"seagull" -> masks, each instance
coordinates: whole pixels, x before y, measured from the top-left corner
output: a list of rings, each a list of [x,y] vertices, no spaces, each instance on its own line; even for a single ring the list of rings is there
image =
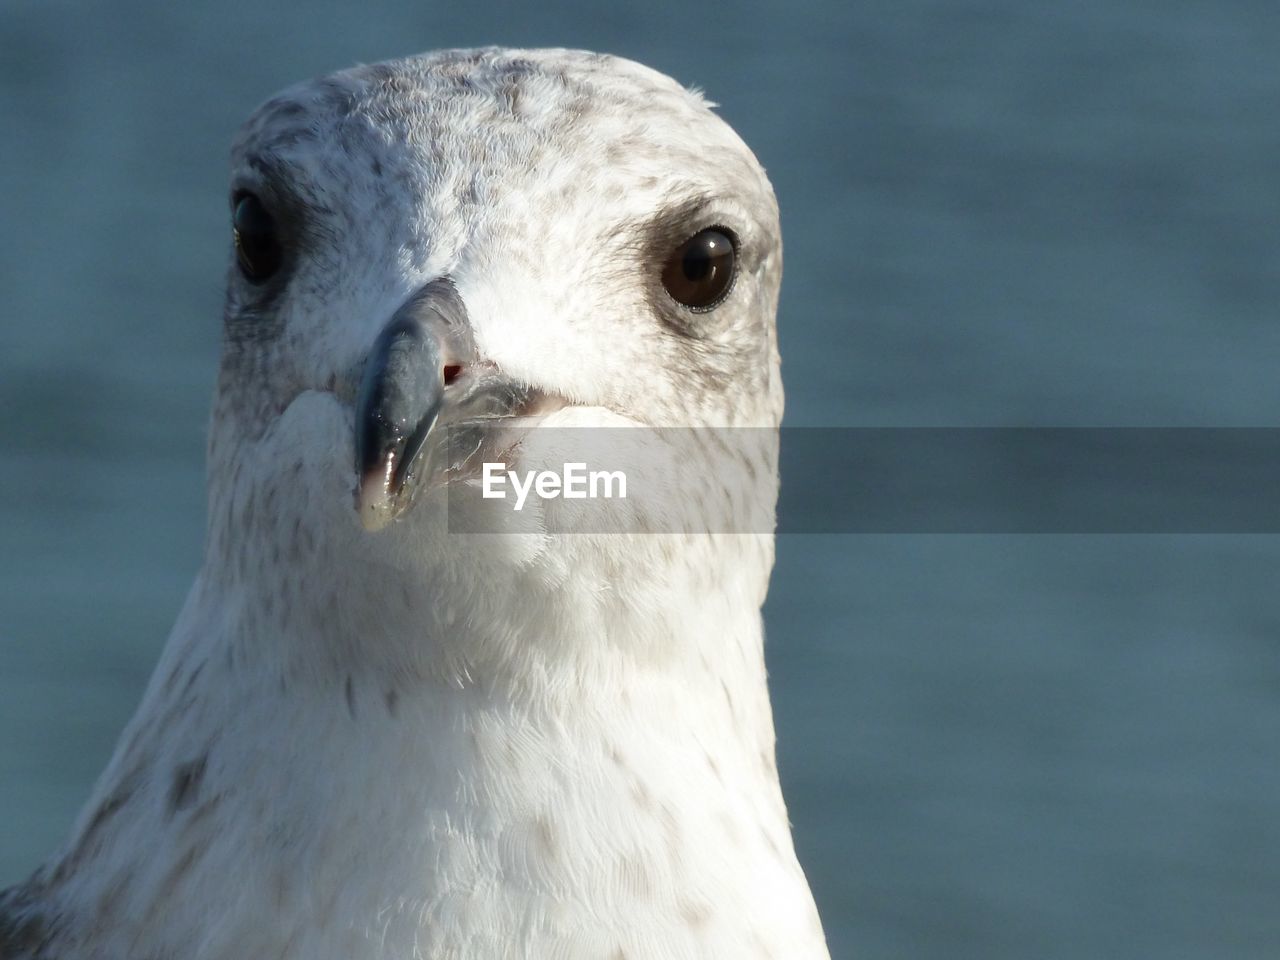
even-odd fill
[[[741,428],[758,439],[733,455],[777,502],[776,438],[784,404],[775,323],[782,259],[777,202],[760,163],[700,93],[627,59],[578,51],[487,49],[436,52],[352,69],[292,87],[258,108],[232,146],[223,349],[208,438],[208,523],[202,565],[139,706],[64,846],[25,883],[0,894],[0,956],[9,960],[272,960],[828,958],[821,922],[796,855],[778,776],[760,616],[774,557],[773,529],[729,530],[719,494],[725,448],[702,431]],[[532,498],[521,513],[486,502],[499,532],[457,532],[455,522],[476,515],[477,455],[521,462],[537,437],[555,429],[677,429],[690,440],[637,459],[669,467],[685,520],[722,510],[707,530],[667,524],[662,513],[613,498],[575,530],[561,500]],[[445,436],[485,434],[456,456]]]

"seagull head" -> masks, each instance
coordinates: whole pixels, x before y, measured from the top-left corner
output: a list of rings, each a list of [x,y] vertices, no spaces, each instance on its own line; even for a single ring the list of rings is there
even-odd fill
[[[414,553],[414,531],[430,525],[450,484],[475,482],[475,473],[446,446],[444,436],[467,427],[732,427],[777,428],[783,408],[774,320],[782,265],[778,211],[770,184],[752,152],[701,96],[653,70],[620,58],[566,50],[524,51],[485,49],[441,53],[356,68],[293,87],[262,105],[243,127],[233,145],[224,350],[210,438],[211,539],[231,542],[252,526],[277,528],[305,510],[308,537],[275,529],[264,536],[276,550],[361,549],[359,537],[388,537],[397,562]]]

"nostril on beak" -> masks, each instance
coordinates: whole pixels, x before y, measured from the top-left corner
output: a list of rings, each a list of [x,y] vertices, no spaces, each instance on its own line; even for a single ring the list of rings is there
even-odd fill
[[[455,382],[462,372],[462,364],[449,364],[442,367],[442,375],[443,382],[446,387],[450,386]]]

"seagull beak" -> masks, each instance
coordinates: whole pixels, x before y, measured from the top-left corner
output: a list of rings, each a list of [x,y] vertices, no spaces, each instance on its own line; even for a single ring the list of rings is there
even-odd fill
[[[367,358],[357,398],[355,422],[356,509],[366,530],[379,530],[402,513],[409,504],[412,483],[416,475],[429,475],[431,447],[426,442],[441,415],[450,388],[475,357],[464,304],[450,281],[438,279],[424,288],[400,308],[376,338]]]
[[[505,377],[496,365],[478,356],[465,305],[452,282],[444,277],[427,285],[399,308],[374,341],[367,357],[356,401],[355,422],[355,507],[366,530],[378,531],[410,509],[415,492],[432,478],[450,478],[462,471],[485,446],[483,427],[555,408],[539,391]],[[454,427],[463,430],[455,445],[449,435]]]

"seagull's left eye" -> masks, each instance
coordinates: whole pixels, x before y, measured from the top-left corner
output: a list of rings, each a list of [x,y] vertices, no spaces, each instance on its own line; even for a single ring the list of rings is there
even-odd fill
[[[670,256],[663,269],[662,282],[669,295],[679,303],[696,311],[710,310],[726,297],[733,282],[735,272],[736,250],[735,244],[728,231],[717,227],[702,230],[681,244]]]
[[[253,193],[242,193],[235,199],[233,211],[233,232],[237,261],[242,272],[249,281],[255,283],[263,283],[277,272],[283,259],[283,250],[279,240],[275,222],[258,198]]]

